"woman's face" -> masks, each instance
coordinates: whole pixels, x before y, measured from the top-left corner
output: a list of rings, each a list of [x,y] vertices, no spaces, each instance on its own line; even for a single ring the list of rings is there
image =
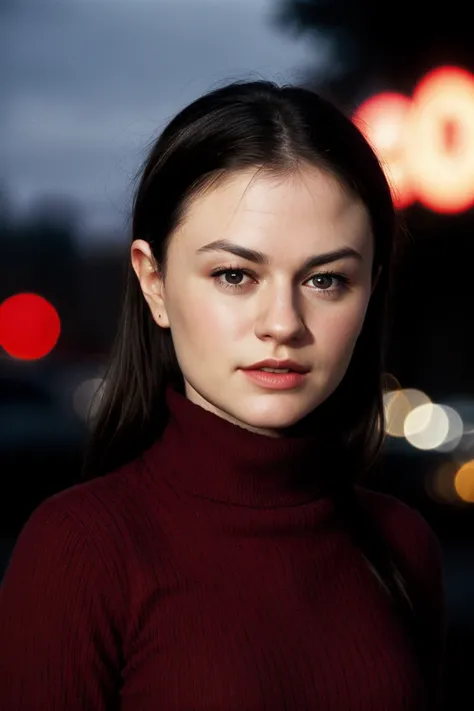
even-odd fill
[[[132,247],[132,261],[155,320],[160,327],[170,328],[188,399],[226,419],[261,434],[278,436],[279,430],[294,424],[327,399],[339,385],[346,371],[363,324],[372,288],[373,241],[367,208],[328,174],[310,166],[282,177],[254,169],[233,174],[191,201],[183,222],[170,239],[165,281],[152,269],[148,244],[137,240]],[[293,387],[273,389],[252,378],[244,369],[264,359],[293,360],[309,371]],[[261,253],[260,263],[231,252],[237,248]],[[313,257],[321,261],[317,266],[303,266]],[[329,255],[342,252],[336,259]]]

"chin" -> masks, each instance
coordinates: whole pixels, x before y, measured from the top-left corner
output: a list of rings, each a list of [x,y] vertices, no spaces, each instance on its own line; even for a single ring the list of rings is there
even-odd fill
[[[306,409],[302,408],[299,409],[295,408],[290,411],[286,408],[281,413],[275,412],[275,407],[267,413],[243,412],[236,416],[245,426],[257,430],[281,430],[292,426],[305,417],[308,412]]]

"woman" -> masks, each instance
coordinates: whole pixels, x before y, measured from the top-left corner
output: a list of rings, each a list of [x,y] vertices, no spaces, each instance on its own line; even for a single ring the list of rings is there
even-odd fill
[[[422,516],[394,497],[374,493],[360,484],[379,451],[383,435],[382,349],[396,222],[389,188],[374,153],[352,122],[311,91],[255,82],[231,84],[196,100],[169,123],[149,155],[136,195],[128,285],[117,342],[106,379],[86,467],[85,481],[47,500],[35,511],[21,533],[3,583],[0,611],[3,709],[65,711],[122,709],[126,711],[337,710],[391,711],[433,709],[440,704],[445,628],[443,575],[439,542]]]

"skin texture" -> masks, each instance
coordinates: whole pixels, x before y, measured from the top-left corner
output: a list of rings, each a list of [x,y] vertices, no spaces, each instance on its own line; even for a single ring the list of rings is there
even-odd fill
[[[330,396],[344,377],[361,330],[374,283],[372,279],[373,243],[368,212],[362,203],[329,174],[313,166],[306,165],[278,176],[255,168],[227,175],[190,201],[184,219],[171,237],[165,279],[161,274],[147,242],[135,239],[131,249],[132,264],[157,327],[170,328],[178,360],[185,382],[186,396],[195,403],[240,426],[268,436],[280,436],[285,428],[296,423]],[[283,359],[290,358],[311,369],[301,384],[291,390],[268,390],[249,379],[241,369],[267,358]],[[257,264],[222,250],[196,252],[214,240],[224,240],[268,255],[268,264]],[[345,248],[355,250],[360,257],[349,256],[300,272],[307,258]],[[219,268],[231,270],[218,277],[211,274]],[[348,284],[338,278],[337,273],[346,276]]]

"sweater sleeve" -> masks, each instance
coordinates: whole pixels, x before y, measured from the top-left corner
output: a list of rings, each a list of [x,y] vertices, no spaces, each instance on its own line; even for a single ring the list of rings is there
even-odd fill
[[[51,497],[35,510],[19,535],[0,589],[0,711],[91,711],[109,711],[118,707],[118,693],[120,673],[120,656],[113,591],[104,562],[108,556],[87,533],[78,517],[67,513],[61,497]]]
[[[417,601],[418,615],[422,620],[426,643],[426,651],[428,667],[432,681],[433,697],[433,708],[444,708],[443,704],[445,691],[445,665],[448,615],[447,611],[443,554],[440,543],[435,533],[424,519],[418,514],[421,520],[419,524],[421,530],[425,529],[425,537],[420,536],[421,544],[418,556],[417,583],[418,590]]]
[[[432,697],[431,709],[441,708],[445,691],[445,662],[448,618],[447,609],[443,552],[439,539],[427,521],[420,512],[394,496],[370,491],[357,487],[360,500],[379,521],[385,536],[404,562],[403,571],[415,612],[421,623],[422,645],[424,661],[426,665]]]

